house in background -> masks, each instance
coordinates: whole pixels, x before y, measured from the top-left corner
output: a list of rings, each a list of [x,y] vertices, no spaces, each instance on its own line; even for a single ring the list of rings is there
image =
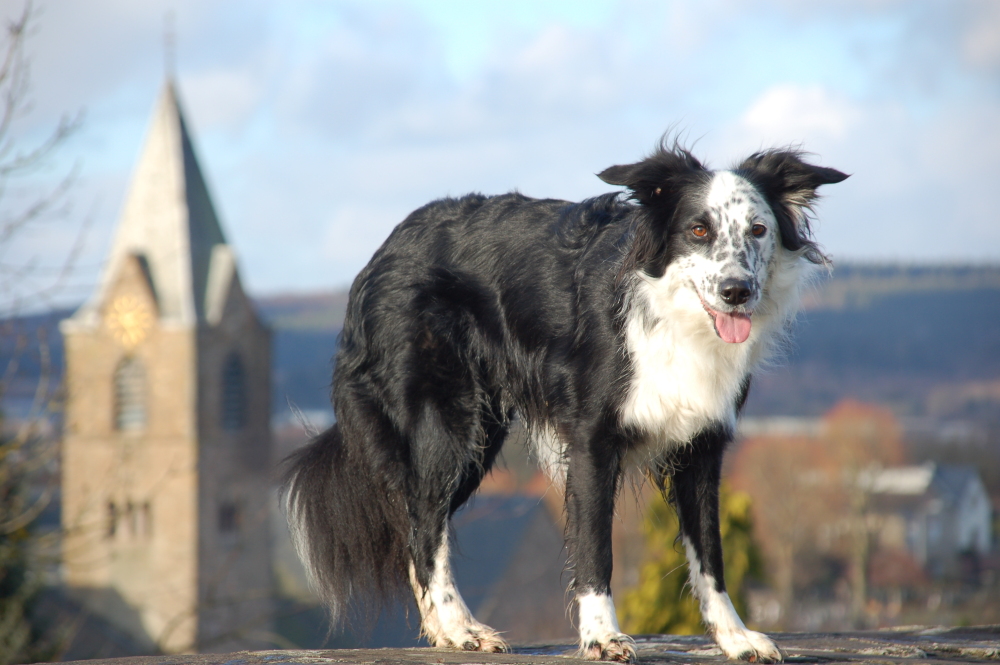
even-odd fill
[[[929,463],[922,465],[884,469],[872,477],[870,489],[872,511],[882,524],[877,536],[880,549],[906,551],[925,571],[932,578],[961,578],[969,575],[968,567],[989,554],[992,544],[991,523],[992,511],[989,498],[976,467]]]

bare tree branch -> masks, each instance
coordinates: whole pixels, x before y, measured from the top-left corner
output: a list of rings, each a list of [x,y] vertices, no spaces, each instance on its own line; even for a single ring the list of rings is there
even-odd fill
[[[13,263],[4,262],[6,255],[18,248],[13,241],[48,220],[65,218],[69,212],[69,194],[77,180],[80,168],[78,163],[55,183],[39,187],[33,195],[30,189],[13,196],[12,184],[15,180],[32,174],[47,166],[55,153],[82,125],[84,113],[64,114],[45,137],[26,146],[15,130],[18,121],[29,115],[32,109],[30,98],[30,65],[26,52],[26,43],[35,24],[37,13],[32,3],[28,0],[17,18],[8,21],[0,32],[0,153],[0,263],[4,263],[0,276],[0,309],[6,315],[17,314],[22,304],[46,301],[66,284],[73,272],[90,224],[89,215],[81,225],[72,247],[62,264],[54,280],[39,279],[40,267],[35,257],[15,257]]]
[[[33,622],[31,609],[50,569],[57,563],[59,533],[48,533],[37,526],[38,519],[49,506],[57,489],[58,476],[54,471],[59,449],[53,421],[61,405],[61,384],[43,323],[33,328],[28,319],[17,319],[22,302],[46,303],[69,284],[91,220],[85,219],[72,245],[53,272],[46,274],[37,257],[20,255],[14,241],[39,229],[48,220],[65,218],[69,212],[69,195],[80,169],[76,165],[54,184],[14,187],[15,179],[38,173],[81,125],[83,113],[62,116],[42,139],[27,141],[17,133],[18,123],[33,111],[30,99],[30,69],[26,48],[37,14],[31,0],[26,0],[18,16],[0,28],[0,264],[0,313],[11,318],[0,323],[0,399],[11,397],[13,391],[28,402],[14,414],[0,412],[0,580],[5,588],[0,601],[0,664],[49,660],[60,648],[58,636],[42,637]],[[14,255],[10,263],[2,263],[8,254]]]

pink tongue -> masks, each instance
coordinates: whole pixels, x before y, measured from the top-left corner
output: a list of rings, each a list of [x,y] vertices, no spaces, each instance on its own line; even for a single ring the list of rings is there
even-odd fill
[[[715,326],[719,335],[725,342],[732,343],[743,343],[749,336],[751,328],[751,320],[749,316],[741,314],[731,314],[716,312],[715,319]]]

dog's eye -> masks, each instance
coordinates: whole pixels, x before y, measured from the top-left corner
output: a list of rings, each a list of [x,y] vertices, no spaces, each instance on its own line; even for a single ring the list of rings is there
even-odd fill
[[[764,224],[760,224],[754,224],[751,229],[752,235],[756,237],[761,237],[766,234],[767,228]]]
[[[708,234],[708,230],[706,226],[700,224],[692,227],[691,231],[695,236],[700,237],[704,237]]]

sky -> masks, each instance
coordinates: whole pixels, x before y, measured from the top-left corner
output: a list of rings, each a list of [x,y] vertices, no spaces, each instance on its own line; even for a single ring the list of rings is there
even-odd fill
[[[0,250],[0,267],[30,265],[33,285],[52,278],[77,242],[83,247],[54,299],[78,303],[94,288],[165,74],[164,26],[173,25],[176,77],[185,114],[225,232],[238,253],[244,283],[255,296],[346,287],[395,225],[416,207],[442,196],[517,190],[527,195],[577,200],[611,190],[594,175],[612,164],[636,162],[669,130],[711,166],[724,169],[762,147],[796,145],[810,152],[814,161],[852,174],[850,180],[824,188],[815,226],[817,240],[834,261],[999,263],[1000,248],[1000,1],[842,0],[563,1],[443,2],[433,0],[341,2],[298,0],[35,0],[35,20],[26,51],[31,63],[31,108],[11,129],[10,138],[26,148],[43,139],[63,115],[83,112],[82,126],[42,167],[10,182],[0,194],[0,213],[8,212],[75,169],[76,177],[63,213],[41,221]],[[20,13],[21,0],[2,0],[0,20]],[[24,294],[6,285],[0,291],[0,308]]]

